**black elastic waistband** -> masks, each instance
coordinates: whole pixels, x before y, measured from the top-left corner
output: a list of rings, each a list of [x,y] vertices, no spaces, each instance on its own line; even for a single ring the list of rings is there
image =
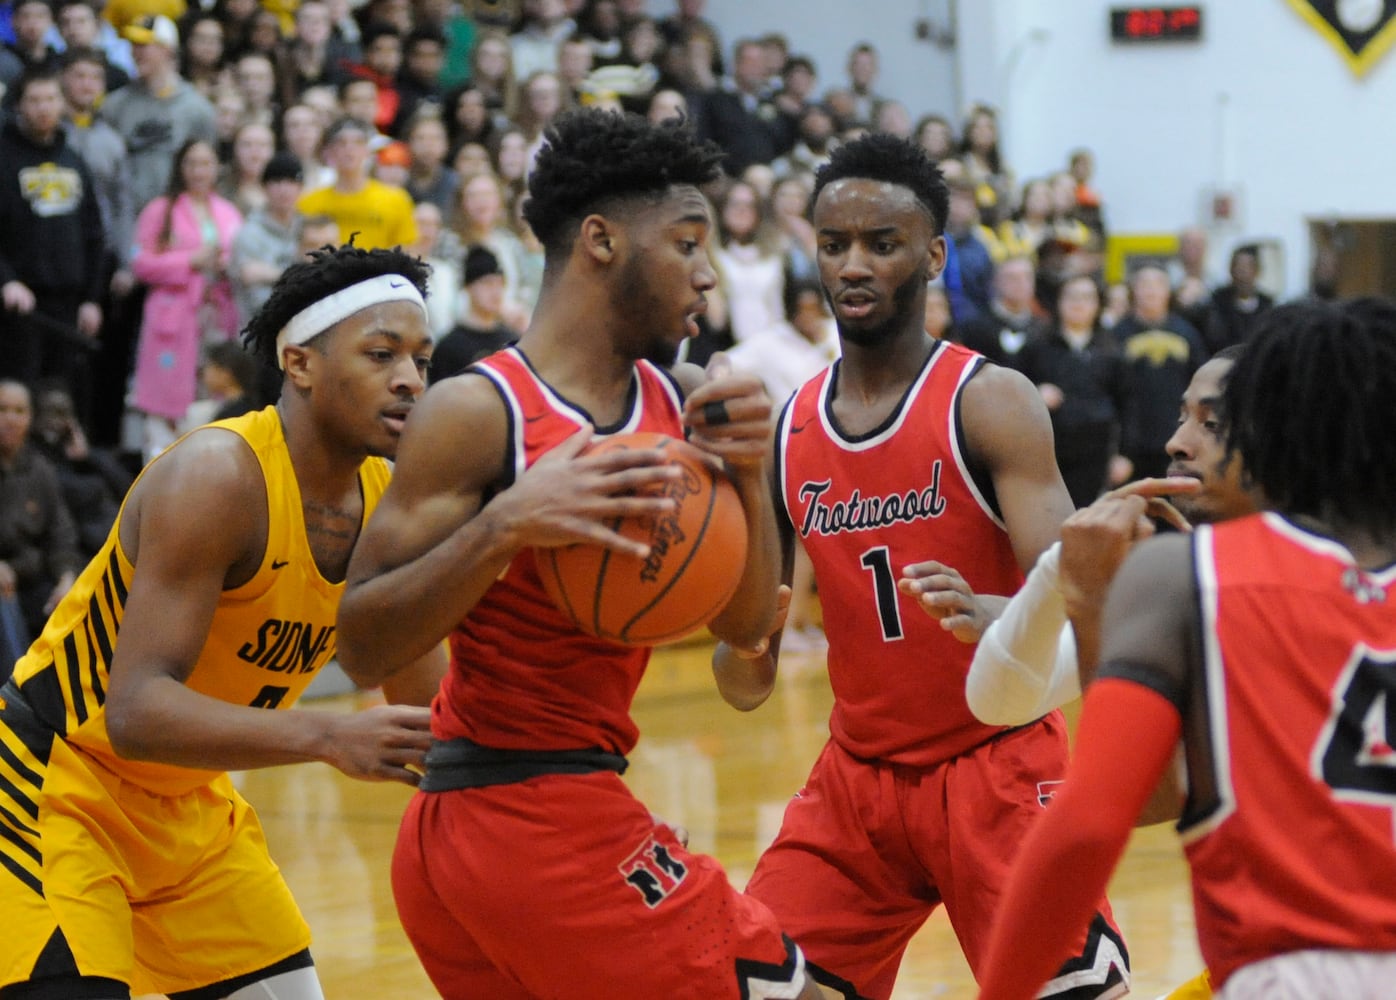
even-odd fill
[[[45,727],[26,696],[12,677],[0,686],[0,712],[3,712],[5,722],[13,727],[17,725]]]
[[[583,774],[605,771],[623,774],[629,764],[625,757],[596,749],[554,751],[532,750],[506,750],[484,747],[462,738],[434,742],[426,756],[426,770],[419,787],[422,791],[437,792],[515,783],[543,775],[558,774]]]
[[[57,732],[40,718],[19,686],[11,679],[0,687],[0,724],[14,734],[36,759],[47,766],[54,740],[61,737]]]

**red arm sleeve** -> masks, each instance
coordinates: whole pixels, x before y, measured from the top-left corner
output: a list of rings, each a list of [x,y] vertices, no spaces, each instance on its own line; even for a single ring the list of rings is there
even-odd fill
[[[1151,689],[1127,680],[1104,678],[1092,685],[1087,694],[1078,731],[1077,750],[1064,787],[1019,851],[997,915],[981,977],[981,1000],[1032,999],[1069,954],[1075,935],[1090,922],[1139,814],[1170,761],[1181,732],[1181,718],[1172,703]]]

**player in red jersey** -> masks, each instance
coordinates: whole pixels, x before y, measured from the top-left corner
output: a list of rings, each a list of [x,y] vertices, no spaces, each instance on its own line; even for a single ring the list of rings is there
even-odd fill
[[[1396,418],[1396,305],[1372,299],[1343,304],[1297,303],[1270,312],[1227,379],[1223,400],[1230,462],[1240,461],[1265,513],[1143,543],[1126,558],[1105,605],[1102,669],[1086,695],[1071,778],[1019,856],[993,936],[982,998],[1033,997],[1090,913],[1095,892],[1107,882],[1139,810],[1182,739],[1190,788],[1179,826],[1191,870],[1199,942],[1220,997],[1385,997],[1396,978],[1396,851],[1392,839],[1396,789],[1390,705],[1396,691]]]
[[[1227,463],[1221,401],[1222,385],[1244,346],[1235,344],[1218,353],[1194,374],[1182,399],[1178,426],[1167,444],[1169,478],[1143,480],[1110,493],[1072,515],[1062,526],[1062,541],[1043,555],[1025,582],[978,642],[966,684],[967,701],[980,721],[1009,725],[1024,724],[1078,697],[1098,668],[1100,619],[1110,583],[1132,546],[1155,533],[1149,514],[1191,531],[1190,524],[1215,523],[1256,513],[1255,501],[1245,487],[1239,458]],[[1178,766],[1169,768],[1135,823],[1140,826],[1178,819],[1185,794],[1179,755]],[[944,567],[941,586],[959,597],[934,609],[947,623],[967,609],[974,596],[956,572]],[[1167,994],[1167,1000],[1204,1000],[1213,994],[1205,971]],[[1158,506],[1161,496],[1169,496],[1177,509]]]
[[[971,709],[982,722],[1020,726],[1079,697],[1098,667],[1100,617],[1109,584],[1132,545],[1155,532],[1151,516],[1188,531],[1192,524],[1213,523],[1255,513],[1254,501],[1243,485],[1239,460],[1217,468],[1226,451],[1220,397],[1225,378],[1244,346],[1235,344],[1218,353],[1195,372],[1181,401],[1178,426],[1166,446],[1170,461],[1167,479],[1144,479],[1111,492],[1073,514],[1062,526],[1062,541],[1045,552],[1025,582],[979,639],[967,679],[966,696]],[[936,586],[947,596],[932,611],[950,626],[972,611],[974,595],[954,568],[944,567]],[[1178,802],[1173,802],[1168,813],[1151,819],[1178,818]]]
[[[835,696],[830,741],[785,815],[781,832],[757,865],[747,892],[768,904],[805,950],[816,979],[848,998],[888,998],[907,941],[942,902],[973,970],[980,972],[990,924],[1012,856],[1064,774],[1067,748],[1064,721],[1058,711],[1019,729],[983,725],[969,713],[963,687],[972,650],[918,609],[926,559],[965,567],[977,594],[1011,594],[1073,509],[1054,460],[1049,416],[1028,380],[963,348],[930,338],[923,329],[925,287],[944,266],[947,189],[938,171],[917,147],[884,134],[843,145],[817,177],[814,214],[820,272],[841,335],[842,359],[797,391],[778,421],[776,485],[788,520],[787,553],[797,532],[813,563],[829,641],[828,664]],[[1100,918],[1074,942],[1080,954],[1064,965],[1051,995],[1082,998],[1123,995],[1129,973],[1123,944],[1100,897]],[[754,708],[772,689],[778,642],[774,649],[719,646],[713,661],[725,698],[739,708]]]
[[[678,475],[655,450],[582,454],[592,436],[647,429],[683,436],[726,464],[747,511],[751,554],[737,594],[710,627],[721,637],[752,645],[773,626],[780,561],[768,477],[772,405],[756,378],[733,374],[724,358],[667,372],[716,278],[708,258],[709,207],[697,186],[716,177],[720,153],[675,123],[654,127],[637,118],[593,110],[563,117],[550,132],[530,177],[526,217],[546,250],[543,289],[530,326],[516,347],[432,388],[406,430],[391,486],[359,543],[340,620],[342,664],[362,684],[449,637],[452,665],[433,706],[433,743],[421,789],[404,818],[393,863],[394,892],[403,924],[436,988],[447,998],[782,997],[819,998],[800,953],[764,905],[735,891],[715,860],[690,853],[628,790],[619,777],[638,734],[628,712],[650,652],[582,635],[553,604],[540,584],[532,548],[589,541],[643,557],[649,549],[607,527],[629,513],[664,517],[674,502],[635,491]]]

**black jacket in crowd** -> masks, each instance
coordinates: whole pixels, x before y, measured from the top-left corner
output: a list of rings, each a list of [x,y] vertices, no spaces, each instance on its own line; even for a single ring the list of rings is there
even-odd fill
[[[1162,475],[1168,461],[1163,449],[1176,428],[1180,403],[1193,374],[1209,357],[1199,332],[1180,316],[1171,312],[1161,323],[1144,323],[1131,313],[1122,319],[1112,330],[1124,359],[1126,408],[1122,418],[1121,452],[1135,464],[1136,476]]]
[[[13,119],[0,126],[0,285],[18,279],[36,293],[71,295],[76,302],[98,302],[102,299],[104,233],[93,181],[87,167],[75,151],[68,148],[63,130],[59,129],[50,145],[40,145],[23,132]]]
[[[1119,421],[1126,404],[1123,358],[1110,331],[1098,329],[1082,351],[1073,349],[1055,325],[1043,335],[1032,338],[1020,353],[1018,367],[1034,384],[1052,383],[1062,391],[1063,403],[1051,413],[1058,461],[1066,463],[1103,453],[1107,459],[1117,445]]]

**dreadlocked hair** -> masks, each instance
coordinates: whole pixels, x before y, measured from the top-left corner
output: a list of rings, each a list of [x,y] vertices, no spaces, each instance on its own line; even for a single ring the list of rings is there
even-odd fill
[[[351,236],[351,242],[338,247],[327,245],[288,267],[274,285],[269,298],[244,327],[242,333],[244,342],[250,351],[265,363],[278,367],[277,336],[290,320],[311,304],[352,285],[381,275],[396,274],[409,280],[425,298],[427,294],[426,284],[430,269],[423,261],[397,248],[367,250],[353,245]]]
[[[944,178],[939,169],[919,145],[888,133],[870,133],[836,148],[829,161],[816,171],[812,203],[816,200],[824,187],[836,181],[848,178],[867,179],[894,184],[909,189],[931,217],[937,235],[942,235],[948,214],[949,192]]]
[[[1396,536],[1396,347],[1396,302],[1366,297],[1346,302],[1306,302],[1284,305],[1268,312],[1228,376],[1224,390],[1228,452],[1239,452],[1248,480],[1261,488],[1268,502],[1283,512],[1360,526],[1385,539]]]
[[[699,142],[678,118],[653,126],[640,116],[589,108],[561,114],[545,132],[545,141],[528,180],[529,197],[523,207],[524,217],[545,250],[546,259],[554,260],[568,252],[583,218],[609,204],[627,200],[659,200],[675,185],[701,186],[717,178],[723,153],[713,142]]]

